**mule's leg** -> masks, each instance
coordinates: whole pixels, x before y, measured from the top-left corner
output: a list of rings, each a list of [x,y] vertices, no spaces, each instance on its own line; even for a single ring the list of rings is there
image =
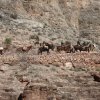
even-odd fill
[[[41,56],[42,54],[42,52],[44,51],[40,51]]]
[[[48,54],[51,52],[47,51],[47,55]]]
[[[58,48],[57,53],[61,53],[61,49],[60,51]]]
[[[60,50],[57,50],[58,53],[60,53]]]
[[[3,51],[1,49],[0,52],[1,56],[3,53]]]
[[[39,56],[40,52],[38,49],[38,54]]]
[[[89,50],[91,49],[87,48],[88,53],[91,51]]]
[[[72,53],[75,53],[75,49],[73,47],[72,49]]]
[[[73,53],[73,49],[69,49],[71,50],[68,52]]]
[[[42,56],[42,52],[41,50],[41,54]]]
[[[50,53],[48,48],[47,53],[48,55]]]
[[[42,51],[40,50],[38,50],[38,55],[41,54],[42,56]]]
[[[3,54],[3,50],[2,49],[1,54]]]

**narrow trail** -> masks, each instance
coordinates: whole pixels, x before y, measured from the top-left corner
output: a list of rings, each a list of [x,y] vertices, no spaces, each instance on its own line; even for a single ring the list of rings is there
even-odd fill
[[[24,53],[26,54],[21,53],[23,54],[12,54],[4,55],[0,56],[0,62],[1,66],[3,64],[8,64],[13,65],[24,61],[31,64],[31,63],[34,64],[50,65],[61,66],[65,66],[66,61],[67,62],[71,62],[75,67],[99,67],[100,65],[100,53],[95,52],[91,52],[89,53],[85,52],[79,53],[80,52],[74,53],[63,53],[65,52],[59,53],[53,52],[49,54],[48,55],[44,53],[43,55],[35,55]]]
[[[93,66],[98,67],[100,66],[100,53],[96,53],[92,52],[90,53],[84,52],[80,53],[52,53],[48,55],[45,54],[41,55],[37,55],[29,56],[30,60],[31,58],[31,63],[41,64],[46,65],[50,64],[58,66],[64,66],[66,62],[71,62],[75,65],[73,66],[86,67],[95,67]],[[32,59],[33,57],[33,61]]]

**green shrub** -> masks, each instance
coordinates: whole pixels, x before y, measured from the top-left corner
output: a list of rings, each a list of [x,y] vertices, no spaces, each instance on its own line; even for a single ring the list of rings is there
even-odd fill
[[[17,17],[17,14],[11,14],[10,17],[14,19],[17,19],[18,15]]]
[[[34,39],[34,35],[30,35],[29,39]]]
[[[10,45],[12,41],[12,39],[10,38],[6,38],[4,42],[5,42],[6,45]]]

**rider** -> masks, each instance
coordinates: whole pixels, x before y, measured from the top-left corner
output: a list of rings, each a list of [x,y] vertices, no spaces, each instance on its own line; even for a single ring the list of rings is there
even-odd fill
[[[61,46],[65,45],[64,44],[62,40],[61,42]]]
[[[79,45],[80,47],[81,44],[79,40],[77,41],[77,45]]]

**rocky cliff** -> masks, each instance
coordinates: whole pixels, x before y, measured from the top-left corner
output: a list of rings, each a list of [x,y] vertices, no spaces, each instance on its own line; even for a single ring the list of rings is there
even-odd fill
[[[57,41],[55,40],[61,41],[66,39],[71,41],[74,42],[78,39],[82,37],[91,40],[97,44],[99,44],[99,29],[100,19],[99,21],[100,13],[100,6],[99,0],[1,0],[0,3],[0,4],[1,28],[2,29],[3,25],[3,23],[5,28],[3,30],[5,32],[9,31],[13,35],[19,35],[18,38],[19,37],[23,38],[18,33],[24,34],[26,31],[26,33],[35,34],[39,34],[43,37]],[[4,33],[1,31],[2,35]],[[16,36],[15,38],[17,38],[18,37]]]
[[[33,39],[32,39],[34,35],[39,36],[39,41],[53,41],[53,43],[59,43],[66,40],[71,41],[72,44],[75,44],[78,39],[88,40],[94,42],[99,48],[100,46],[100,0],[0,0],[0,46],[4,45],[5,39],[10,38],[12,41],[12,43],[8,50],[2,55],[0,55],[0,100],[99,100],[100,98],[100,81],[99,83],[100,76],[95,80],[91,73],[100,73],[100,53],[90,52],[92,53],[82,53],[68,54],[62,53],[60,54],[52,51],[50,55],[36,55],[36,50],[34,46]],[[16,51],[16,48],[23,46],[29,46],[30,44],[34,47],[30,51],[26,53],[27,52],[21,53],[23,52]]]
[[[79,18],[79,23],[80,37],[86,38],[93,41],[94,42],[98,45],[99,45],[100,48],[100,32],[99,34],[100,28],[100,1],[98,0],[83,0],[82,5],[81,3]]]

